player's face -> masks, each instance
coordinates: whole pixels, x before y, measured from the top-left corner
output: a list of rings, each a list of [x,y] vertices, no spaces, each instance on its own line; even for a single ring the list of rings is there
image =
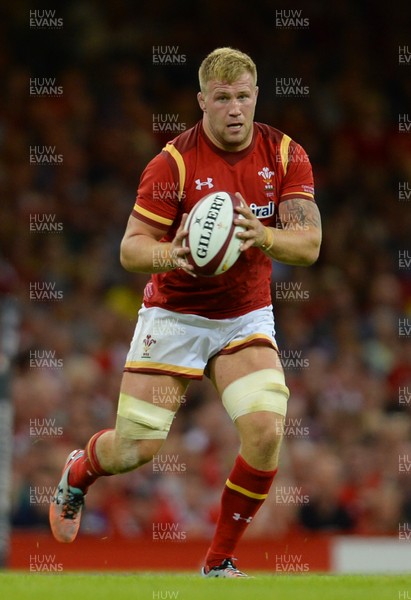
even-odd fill
[[[203,123],[206,134],[217,147],[227,151],[239,151],[245,148],[251,143],[253,135],[253,122],[258,90],[250,73],[246,72],[231,84],[217,81],[210,81],[204,94],[200,92],[197,97],[203,112]]]

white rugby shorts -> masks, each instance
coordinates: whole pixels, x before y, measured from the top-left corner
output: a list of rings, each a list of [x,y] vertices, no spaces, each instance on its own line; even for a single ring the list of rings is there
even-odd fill
[[[219,354],[230,354],[248,346],[257,345],[265,345],[278,350],[275,338],[275,327],[272,306],[263,307],[238,317],[223,319],[210,319],[196,315],[172,312],[158,307],[143,307],[139,310],[136,328],[126,360],[124,371],[145,373],[164,374],[191,379],[202,379],[206,367],[209,359]]]

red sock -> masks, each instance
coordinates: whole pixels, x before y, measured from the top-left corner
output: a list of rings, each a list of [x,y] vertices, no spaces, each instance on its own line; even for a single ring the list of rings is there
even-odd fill
[[[217,566],[225,559],[232,557],[235,548],[246,528],[266,498],[277,470],[267,471],[258,470],[250,466],[239,454],[227,481],[222,495],[220,512],[214,537],[206,557],[206,565],[210,567]]]
[[[104,470],[100,464],[96,452],[96,443],[98,438],[107,431],[113,431],[109,429],[105,429],[93,435],[87,444],[85,450],[83,457],[74,462],[70,469],[68,479],[70,486],[81,489],[85,493],[87,492],[88,488],[95,480],[101,476],[108,476],[113,474]]]

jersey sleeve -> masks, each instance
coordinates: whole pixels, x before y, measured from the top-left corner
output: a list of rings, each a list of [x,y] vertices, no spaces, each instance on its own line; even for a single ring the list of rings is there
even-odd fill
[[[141,176],[134,207],[132,211],[132,215],[142,221],[154,227],[167,231],[173,223],[178,211],[179,197],[178,182],[168,156],[163,151],[149,162]]]
[[[286,157],[283,163],[284,175],[280,192],[280,202],[293,198],[300,198],[314,201],[314,180],[311,165],[307,154],[301,146],[292,140],[290,140]]]

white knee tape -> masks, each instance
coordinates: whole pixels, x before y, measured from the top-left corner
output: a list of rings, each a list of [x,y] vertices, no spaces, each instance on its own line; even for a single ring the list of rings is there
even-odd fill
[[[276,369],[263,369],[242,377],[227,386],[222,395],[223,404],[230,417],[234,421],[240,416],[251,413],[261,411],[268,411],[277,413],[283,416],[287,415],[286,414],[289,391],[285,383],[284,374]]]
[[[175,413],[172,411],[149,403],[128,395],[121,393],[120,395],[117,415],[116,430],[121,437],[132,439],[165,439],[170,429]]]

